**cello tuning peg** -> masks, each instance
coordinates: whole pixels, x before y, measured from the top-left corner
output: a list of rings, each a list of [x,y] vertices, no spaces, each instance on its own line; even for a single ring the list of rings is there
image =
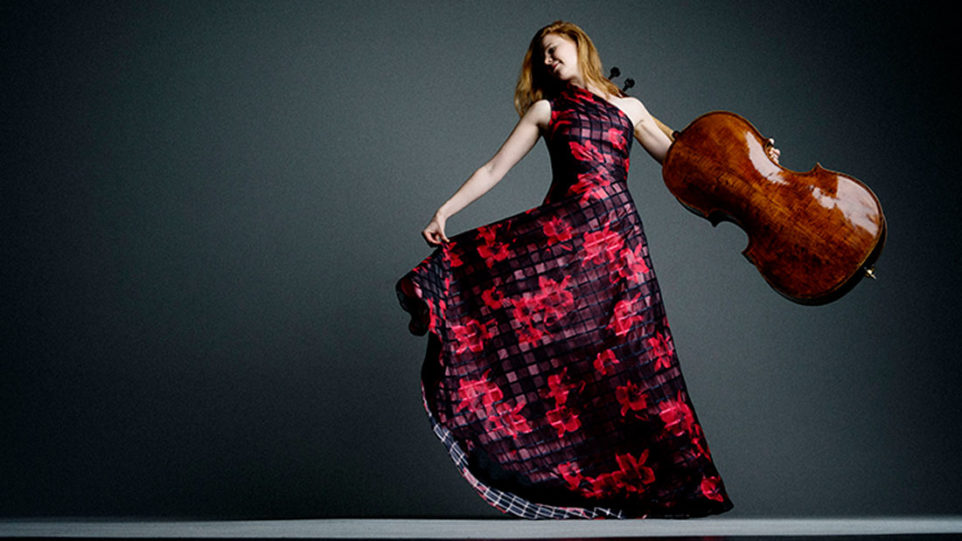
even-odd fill
[[[610,71],[608,78],[609,80],[614,78],[620,76],[620,72],[619,68],[613,66]]]
[[[634,86],[634,80],[630,78],[629,78],[625,80],[622,91],[626,91],[630,88]]]

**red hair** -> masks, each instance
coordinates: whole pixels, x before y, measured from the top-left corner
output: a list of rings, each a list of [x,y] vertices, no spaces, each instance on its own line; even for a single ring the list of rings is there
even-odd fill
[[[519,116],[523,115],[534,102],[557,93],[562,85],[545,67],[542,41],[548,34],[555,34],[569,39],[575,43],[578,53],[578,67],[587,84],[601,88],[609,95],[624,96],[623,92],[603,75],[600,57],[593,43],[587,34],[575,24],[564,21],[555,21],[539,30],[534,36],[524,57],[514,96],[514,104]]]

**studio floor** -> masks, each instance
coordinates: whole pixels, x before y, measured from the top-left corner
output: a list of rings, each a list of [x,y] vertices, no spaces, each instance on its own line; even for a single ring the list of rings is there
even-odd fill
[[[661,538],[715,540],[812,539],[905,540],[916,539],[935,540],[962,539],[962,516],[941,517],[897,517],[742,519],[710,518],[690,520],[552,521],[422,519],[340,519],[229,521],[199,521],[108,519],[0,519],[0,538],[34,538],[87,539],[92,538],[175,539],[611,539],[656,539]]]

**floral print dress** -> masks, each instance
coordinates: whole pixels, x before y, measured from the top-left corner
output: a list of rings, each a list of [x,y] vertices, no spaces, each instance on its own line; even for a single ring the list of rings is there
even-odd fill
[[[411,314],[410,331],[417,335],[428,334],[427,354],[422,369],[422,397],[433,427],[463,476],[485,501],[506,513],[525,518],[683,518],[724,512],[732,507],[715,466],[683,380],[641,222],[626,185],[633,131],[632,122],[618,107],[584,89],[569,86],[551,100],[551,119],[543,135],[551,158],[553,180],[543,204],[527,211],[452,237],[397,282],[396,291],[402,307]]]

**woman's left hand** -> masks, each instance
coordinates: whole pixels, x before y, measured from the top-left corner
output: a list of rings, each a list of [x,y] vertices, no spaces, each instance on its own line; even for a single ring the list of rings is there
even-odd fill
[[[773,138],[768,138],[768,145],[766,145],[767,152],[770,159],[777,164],[779,163],[779,158],[781,153],[779,149],[774,146],[775,142]]]

